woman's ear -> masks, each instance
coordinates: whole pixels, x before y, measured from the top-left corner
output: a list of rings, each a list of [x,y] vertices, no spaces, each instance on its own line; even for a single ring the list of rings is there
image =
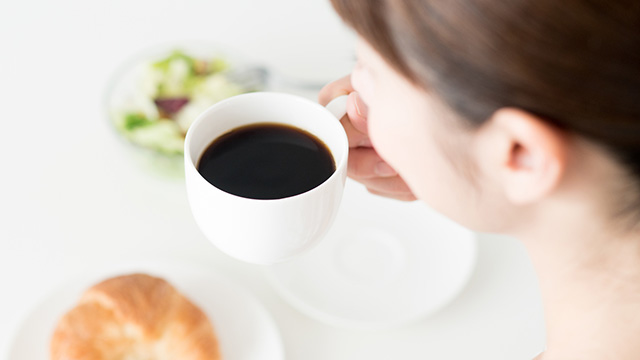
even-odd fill
[[[493,172],[490,177],[498,182],[498,187],[502,189],[506,198],[514,204],[522,205],[536,202],[551,193],[558,185],[565,171],[567,164],[566,155],[568,151],[567,137],[564,131],[534,115],[518,109],[510,108],[503,108],[494,113],[490,119],[481,127],[477,143],[480,159],[480,166],[487,171]]]

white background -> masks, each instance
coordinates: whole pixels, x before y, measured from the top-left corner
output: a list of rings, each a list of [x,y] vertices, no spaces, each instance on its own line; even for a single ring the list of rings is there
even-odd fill
[[[479,359],[496,360],[531,359],[544,348],[544,337],[540,299],[534,273],[521,245],[514,240],[481,235],[477,268],[469,284],[455,301],[437,314],[417,324],[396,330],[372,332],[338,329],[309,319],[281,300],[267,282],[262,267],[240,263],[221,254],[203,238],[190,215],[182,181],[162,178],[141,169],[131,158],[132,149],[118,139],[106,122],[103,103],[104,90],[116,68],[134,54],[155,44],[185,40],[206,40],[231,48],[289,78],[324,83],[347,73],[353,63],[353,36],[341,23],[326,0],[204,0],[18,1],[0,0],[0,295],[0,359],[6,352],[12,335],[21,320],[38,301],[68,277],[92,268],[161,257],[204,264],[247,287],[269,309],[282,333],[288,360],[338,359]]]

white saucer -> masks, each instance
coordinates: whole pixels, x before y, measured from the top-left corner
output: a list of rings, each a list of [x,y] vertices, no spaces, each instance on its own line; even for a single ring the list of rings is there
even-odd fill
[[[58,319],[76,303],[79,297],[87,288],[105,278],[125,273],[142,272],[162,277],[171,283],[204,311],[213,323],[224,360],[284,360],[284,351],[279,332],[269,313],[252,295],[231,281],[204,268],[198,268],[188,264],[147,263],[143,264],[119,266],[115,269],[100,271],[70,281],[60,287],[41,302],[28,316],[17,331],[10,348],[8,359],[15,360],[49,360],[49,341]]]
[[[269,273],[271,281],[282,297],[299,310],[316,319],[336,326],[363,329],[381,329],[395,327],[419,320],[443,307],[457,295],[467,282],[474,268],[477,254],[475,237],[472,232],[456,224],[419,202],[408,203],[387,199],[369,194],[362,185],[348,181],[340,211],[330,232],[317,248],[289,262],[272,266]]]

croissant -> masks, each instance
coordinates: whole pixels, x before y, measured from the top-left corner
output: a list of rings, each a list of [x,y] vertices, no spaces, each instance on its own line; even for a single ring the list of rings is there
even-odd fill
[[[50,346],[51,360],[57,360],[217,360],[221,359],[218,343],[212,326],[205,314],[165,280],[144,274],[131,274],[108,279],[88,289],[82,296],[78,304],[61,318],[53,334]]]

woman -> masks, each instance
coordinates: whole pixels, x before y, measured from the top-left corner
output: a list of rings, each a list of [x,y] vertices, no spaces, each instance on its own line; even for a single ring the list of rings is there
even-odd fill
[[[341,94],[350,93],[348,115],[342,121],[351,143],[349,175],[364,184],[372,193],[404,200],[420,199],[461,224],[478,231],[515,235],[525,244],[539,277],[547,326],[547,348],[538,360],[640,359],[640,155],[640,3],[635,0],[512,0],[331,0],[338,13],[359,34],[358,65],[351,75],[326,86],[319,96],[322,104]]]

